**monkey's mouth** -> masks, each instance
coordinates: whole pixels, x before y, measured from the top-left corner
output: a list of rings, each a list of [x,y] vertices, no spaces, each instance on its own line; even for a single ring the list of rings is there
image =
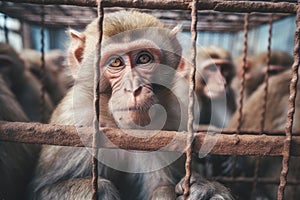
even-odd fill
[[[205,94],[211,98],[212,99],[220,97],[223,93],[224,90],[207,90],[206,89]]]
[[[148,109],[150,109],[152,105],[148,105],[146,106],[133,106],[126,108],[124,108],[114,109],[113,112],[145,112],[150,110]]]
[[[148,104],[147,105],[139,106],[132,106],[128,108],[116,109],[114,110],[114,114],[115,118],[119,123],[119,124],[131,127],[132,128],[137,126],[138,127],[144,127],[150,124],[151,122],[151,115],[155,113],[155,112],[152,108],[151,110],[152,105]],[[130,125],[130,124],[134,124],[135,125]]]

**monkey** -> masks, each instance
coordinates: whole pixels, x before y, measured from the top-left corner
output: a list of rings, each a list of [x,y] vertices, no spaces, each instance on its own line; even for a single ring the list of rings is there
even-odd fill
[[[195,90],[198,100],[202,105],[201,107],[199,124],[202,125],[204,124],[218,128],[222,128],[226,127],[236,109],[235,94],[231,86],[231,82],[236,74],[236,68],[230,52],[220,47],[213,45],[198,48],[197,51],[196,64],[197,64],[195,81],[196,83]],[[207,177],[220,176],[224,176],[230,173],[230,164],[233,156],[217,155],[209,155],[205,157],[206,175]],[[239,167],[242,163],[238,160],[238,165]]]
[[[202,104],[202,107],[200,115],[200,120],[199,124],[211,124],[220,128],[225,127],[228,123],[233,113],[236,109],[236,106],[234,92],[230,85],[232,80],[235,75],[235,67],[230,53],[224,49],[220,47],[214,46],[208,46],[197,50],[197,57],[196,84],[195,91]],[[220,117],[224,117],[225,115],[225,119],[220,119]],[[211,112],[217,112],[215,114]]]
[[[65,66],[65,56],[63,51],[59,50],[51,50],[44,55],[45,65],[45,70],[43,73],[42,68],[41,53],[35,50],[31,49],[24,49],[20,51],[20,57],[24,60],[26,68],[39,80],[40,80],[44,77],[45,88],[50,97],[52,101],[53,105],[57,105],[66,93],[68,89],[72,86],[73,80],[69,72]]]
[[[195,84],[195,92],[197,100],[200,106],[200,111],[199,122],[196,124],[205,125],[212,125],[218,128],[224,128],[227,124],[236,108],[235,95],[233,90],[231,87],[231,82],[235,74],[235,67],[230,53],[221,47],[210,45],[212,46],[199,47],[197,48],[196,61]],[[178,71],[187,79],[190,72],[190,66],[186,58],[179,66]]]
[[[291,70],[284,70],[286,71],[270,77],[266,110],[264,128],[266,130],[282,130],[284,133],[286,121],[286,117],[288,110],[289,86],[291,79]],[[248,129],[259,130],[261,125],[260,123],[261,117],[257,117],[261,112],[264,93],[264,88],[262,84],[249,98],[244,107],[243,111],[241,129]],[[280,174],[282,157],[265,157],[260,159],[259,176],[268,177],[278,177]],[[276,199],[278,185],[271,185],[269,186],[263,186],[258,189],[258,193],[256,197],[263,197],[267,199]],[[300,99],[298,94],[295,102],[295,109],[293,130],[300,130]],[[288,174],[288,179],[297,177],[299,158],[297,157],[291,157],[290,164],[290,170]],[[284,199],[297,199],[299,189],[292,188],[292,186],[287,186]],[[238,123],[238,118],[239,114],[235,112],[228,126],[229,129],[237,128]],[[253,167],[247,170],[251,172],[248,176],[253,176],[254,168],[254,162],[253,158],[247,158],[247,162],[250,167]],[[299,94],[300,90],[299,87],[297,87],[297,91]],[[246,195],[248,197],[251,195],[247,193]],[[246,193],[243,189],[242,193]],[[245,190],[250,192],[252,190]]]
[[[38,145],[18,143],[0,141],[0,175],[1,179],[0,184],[0,199],[8,199],[13,200],[24,199],[29,182],[34,170],[38,156],[40,148]],[[17,101],[15,96],[10,90],[0,74],[0,121],[9,121],[13,122],[16,121],[24,122],[28,122],[28,118]]]
[[[0,72],[6,83],[10,89],[15,95],[22,108],[28,117],[32,121],[38,121],[41,119],[40,114],[40,92],[41,84],[29,71],[25,69],[24,62],[19,56],[17,52],[9,45],[4,43],[0,43]],[[54,109],[51,101],[46,91],[45,93],[44,98],[44,104],[45,114],[44,118],[42,122],[46,122],[50,117],[51,112]]]
[[[103,23],[103,39],[101,47],[101,58],[99,62],[100,74],[99,90],[100,106],[100,125],[106,125],[119,128],[126,133],[127,129],[141,129],[186,130],[186,125],[180,126],[179,112],[180,100],[177,100],[172,92],[173,77],[180,62],[181,56],[181,47],[176,37],[177,30],[163,29],[163,23],[151,15],[135,11],[121,11],[105,15]],[[117,149],[100,149],[99,154],[99,199],[169,199],[182,198],[182,184],[184,157],[180,153],[172,152],[154,152],[128,151]],[[72,147],[44,146],[39,161],[31,186],[31,199],[86,199],[91,197],[91,157],[85,148]],[[91,126],[93,117],[93,83],[96,46],[95,44],[98,39],[98,20],[93,20],[82,33],[74,30],[69,31],[71,39],[68,51],[68,62],[75,80],[75,84],[55,110],[49,123],[70,125]],[[200,176],[192,175],[190,199],[200,199],[205,198],[218,199],[232,199],[230,192],[225,186],[214,182],[207,182]],[[167,160],[174,155],[175,159],[166,164]],[[161,124],[162,119],[165,123]]]
[[[264,52],[256,55],[248,56],[245,67],[245,89],[243,101],[246,102],[250,96],[258,87],[258,86],[262,84],[264,80],[265,72],[267,69],[267,60],[268,52]],[[288,53],[281,51],[271,51],[270,58],[270,63],[268,73],[269,76],[273,76],[278,74],[290,68],[293,63],[293,59]],[[232,87],[236,91],[236,95],[237,105],[238,103],[240,97],[239,90],[241,84],[243,65],[243,60],[241,56],[240,58],[236,59],[236,66],[238,67],[237,71],[237,75],[232,82]]]

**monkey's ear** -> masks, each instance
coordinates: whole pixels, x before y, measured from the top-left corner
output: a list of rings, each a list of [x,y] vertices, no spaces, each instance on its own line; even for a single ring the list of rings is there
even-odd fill
[[[178,32],[179,33],[180,32],[182,28],[182,24],[179,24],[173,28],[170,32],[171,37],[172,36],[176,36]]]
[[[81,60],[82,62],[84,48],[85,44],[85,35],[82,33],[78,32],[74,30],[69,30],[69,32],[71,39],[68,51],[68,60],[71,71],[73,76],[76,77],[80,68]]]
[[[184,58],[182,57],[178,66],[177,70],[180,71],[184,71],[186,68],[186,64]]]

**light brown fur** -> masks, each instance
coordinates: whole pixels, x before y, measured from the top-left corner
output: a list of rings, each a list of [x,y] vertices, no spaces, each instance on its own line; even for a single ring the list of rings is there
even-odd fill
[[[265,71],[267,67],[267,58],[268,52],[264,52],[256,55],[251,55],[247,56],[246,68],[245,75],[245,85],[244,102],[246,102],[253,92],[263,83]],[[280,73],[290,68],[293,63],[292,57],[288,54],[284,52],[280,51],[272,51],[270,58],[270,67],[273,73],[269,73],[269,76]],[[236,60],[237,71],[237,75],[234,79],[232,83],[232,87],[236,92],[236,98],[239,102],[239,93],[241,85],[242,73],[243,61],[242,56]],[[272,65],[273,66],[277,66],[276,70]]]
[[[1,179],[0,184],[0,199],[4,199],[15,200],[24,199],[26,195],[26,190],[37,160],[40,148],[36,145],[18,143],[6,142],[2,141],[0,144],[0,175]],[[16,121],[27,122],[28,120],[26,115],[17,101],[13,93],[9,89],[6,84],[1,75],[0,76],[0,120],[14,122]]]
[[[20,58],[18,53],[9,45],[4,43],[0,43],[0,56],[1,68],[7,69],[0,72],[10,89],[15,95],[18,101],[26,114],[31,121],[38,121],[42,118],[40,115],[41,108],[40,107],[40,99],[41,83],[26,69],[24,65],[24,61]],[[49,97],[47,92],[45,92],[45,102],[43,122],[47,122],[50,116],[53,109],[53,105]]]
[[[288,111],[289,87],[291,79],[291,72],[288,70],[280,74],[274,76],[269,79],[268,97],[266,111],[265,122],[264,126],[265,130],[280,130],[284,132],[286,124],[286,115]],[[263,85],[261,85],[250,97],[244,107],[243,111],[241,128],[248,130],[260,130],[261,126],[260,124],[264,91]],[[261,176],[270,178],[279,177],[281,168],[282,157],[269,157],[261,159],[259,171]],[[297,172],[299,169],[299,159],[295,157],[292,157],[290,163],[290,168],[288,176],[288,180],[297,178]],[[296,111],[294,117],[294,123],[293,130],[300,131],[300,98],[297,94],[295,109],[296,107]],[[285,199],[296,199],[299,195],[299,189],[288,185],[285,195]],[[272,199],[276,199],[277,191],[277,185],[268,185],[263,189],[259,188]],[[232,129],[236,128],[238,124],[238,112],[234,114],[234,115],[228,127]],[[252,167],[251,171],[254,171],[254,160],[248,158],[248,164]],[[298,86],[297,92],[299,95],[300,89]]]
[[[154,58],[151,58],[156,61],[155,53],[163,55],[159,63],[147,63],[142,66],[128,70],[132,74],[130,79],[121,68],[117,68],[124,73],[118,73],[117,69],[107,67],[104,71],[105,64],[100,64],[101,75],[100,82],[100,125],[104,126],[124,128],[125,133],[127,128],[133,128],[134,121],[131,116],[145,117],[144,110],[149,109],[146,105],[154,99],[164,106],[168,115],[166,124],[162,129],[173,130],[178,130],[178,105],[169,90],[160,86],[154,86],[151,81],[155,73],[159,73],[162,80],[166,84],[171,87],[173,83],[173,73],[167,74],[164,70],[166,65],[175,70],[180,63],[181,48],[175,34],[171,30],[161,29],[161,23],[154,17],[136,12],[120,12],[107,15],[104,20],[104,40],[102,44],[102,57],[111,51],[107,48],[116,43],[121,53],[117,56],[135,55],[132,51],[138,51],[138,55],[144,47],[144,40],[154,42],[156,47],[147,50]],[[99,188],[99,199],[158,199],[158,196],[152,196],[152,192],[158,187],[167,185],[173,188],[167,199],[173,199],[175,194],[175,186],[183,176],[184,158],[175,152],[171,153],[157,152],[154,157],[139,151],[130,151],[108,150],[102,149],[100,159],[106,158],[102,162],[117,162],[117,165],[110,166],[99,162],[99,177],[103,178],[98,182],[103,186]],[[91,189],[89,179],[91,182],[91,157],[87,150],[83,148],[44,146],[42,152],[37,170],[32,185],[32,199],[52,199],[58,191],[61,199],[84,199],[91,196]],[[69,63],[75,78],[75,85],[55,110],[51,119],[51,123],[56,124],[91,126],[93,117],[93,83],[96,46],[95,44],[98,40],[97,21],[93,21],[83,33],[69,31],[72,39],[69,48]],[[134,97],[138,106],[133,108],[139,111],[130,111],[126,117],[115,117],[114,109],[127,107],[127,102],[131,103]],[[230,199],[230,195],[225,187],[221,186],[210,190],[209,195],[213,196],[217,194],[223,195],[225,199]],[[165,163],[167,158],[174,156],[179,159],[163,168],[156,167]],[[120,33],[122,37],[110,39],[107,35],[113,35],[126,30],[131,30],[130,32]],[[133,43],[140,48],[134,49],[128,49]],[[142,155],[139,157],[131,156],[132,153]],[[116,122],[123,122],[119,127]],[[142,129],[144,121],[140,121]],[[141,76],[148,77],[141,80]],[[128,167],[127,171],[121,168]],[[134,32],[138,34],[132,37]],[[152,67],[158,71],[153,70]]]

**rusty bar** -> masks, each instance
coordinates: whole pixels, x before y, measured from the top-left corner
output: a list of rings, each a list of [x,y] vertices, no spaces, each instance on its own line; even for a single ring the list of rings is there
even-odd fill
[[[238,124],[236,132],[239,134],[241,130],[243,113],[243,107],[245,84],[245,79],[246,67],[247,57],[248,39],[249,14],[247,12],[244,17],[244,32],[243,51],[243,61],[242,74],[241,87],[239,92],[240,94],[239,100],[238,117]],[[232,160],[231,176],[233,177],[235,169],[236,159],[235,155]]]
[[[241,128],[243,111],[243,101],[245,85],[245,77],[246,67],[247,57],[248,39],[248,28],[249,18],[249,14],[245,14],[244,21],[244,34],[243,51],[243,59],[242,76],[241,85],[239,103],[239,107],[238,111],[239,115],[238,120],[237,132],[240,132]]]
[[[292,129],[294,117],[295,109],[295,103],[297,92],[297,85],[299,77],[299,65],[300,60],[299,56],[300,34],[300,9],[299,7],[297,11],[296,22],[295,42],[294,51],[294,63],[292,67],[292,78],[290,84],[290,94],[289,98],[288,111],[286,119],[286,125],[285,129],[286,137],[284,141],[283,151],[282,153],[283,157],[282,162],[282,168],[280,176],[280,184],[278,188],[278,200],[282,200],[284,196],[285,187],[287,183],[287,176],[289,169],[289,161],[291,153],[292,133]],[[300,0],[298,0],[298,3],[300,3]]]
[[[198,10],[212,10],[226,12],[238,12],[243,13],[258,12],[281,13],[296,13],[298,5],[296,3],[282,2],[275,3],[267,2],[261,2],[239,1],[230,1],[216,0],[214,1],[199,1],[197,7]],[[189,6],[192,0],[180,0],[182,1],[170,0],[161,1],[153,0],[103,0],[103,7],[128,7],[151,9],[171,9],[188,10],[191,8]],[[42,1],[38,0],[3,0],[6,1],[20,3],[32,3],[36,4],[59,5],[73,5],[82,6],[97,7],[97,0],[46,0]]]
[[[40,39],[41,46],[40,50],[41,54],[41,70],[42,72],[40,80],[41,84],[40,93],[40,115],[40,122],[44,122],[46,121],[45,114],[45,78],[46,74],[45,65],[45,32],[44,34],[45,28],[44,26],[45,20],[44,4],[40,6],[41,11],[40,15],[41,19],[41,25],[40,29],[41,41]]]
[[[98,31],[99,35],[98,37],[98,41],[96,45],[97,51],[96,57],[94,65],[94,115],[93,124],[94,132],[93,134],[92,153],[92,200],[97,200],[98,198],[98,150],[100,143],[100,134],[99,121],[100,107],[99,109],[100,101],[99,95],[100,91],[99,89],[100,75],[100,70],[99,65],[100,67],[101,53],[101,48],[103,29],[103,18],[104,14],[103,11],[102,0],[98,0],[98,9],[97,7],[98,14]]]
[[[266,62],[267,69],[265,70],[264,83],[264,91],[262,108],[260,125],[261,129],[261,131],[262,133],[265,127],[265,121],[267,105],[268,93],[268,85],[269,75],[268,75],[270,67],[271,48],[272,33],[272,29],[273,19],[272,14],[270,14],[269,23],[268,38],[267,55],[267,64]]]
[[[242,176],[238,177],[233,177],[235,178],[229,177],[213,177],[212,179],[217,181],[231,183],[239,183],[237,182],[244,183],[251,183],[255,180],[254,179],[253,177],[247,177]],[[277,178],[262,177],[258,177],[257,180],[258,184],[274,184],[279,184],[280,180]],[[287,184],[290,185],[298,185],[300,184],[300,180],[294,179],[296,180],[289,180]]]
[[[4,15],[4,25],[3,29],[4,27],[5,41],[8,45],[9,43],[9,36],[8,35],[9,31],[7,27],[7,17],[8,17],[5,13]]]
[[[264,87],[263,102],[262,106],[261,117],[260,126],[261,132],[263,132],[265,128],[265,121],[267,105],[268,95],[268,89],[269,71],[270,67],[271,47],[272,34],[273,22],[273,14],[270,14],[269,17],[269,24],[268,37],[267,56],[266,68],[264,78]],[[260,162],[260,158],[256,156],[255,161],[254,180],[252,190],[252,195],[253,197],[256,192],[256,190],[258,175]]]
[[[260,158],[261,157],[257,156],[255,158],[255,167],[254,171],[253,182],[251,194],[251,197],[255,197],[254,196],[256,192],[256,189],[258,181],[258,175],[260,162]]]
[[[183,199],[185,200],[188,198],[190,190],[191,167],[192,157],[192,153],[194,134],[193,126],[194,122],[194,99],[195,83],[196,61],[196,51],[197,29],[197,4],[198,0],[193,0],[193,1],[190,6],[191,8],[191,47],[190,51],[191,55],[191,70],[189,80],[189,95],[188,116],[188,125],[187,123],[188,137],[186,151],[185,173],[184,188]]]
[[[13,122],[2,122],[0,124],[0,140],[4,141],[30,143],[54,145],[66,146],[83,147],[83,146],[90,147],[92,146],[92,141],[93,131],[92,127],[82,127],[55,125],[35,123]],[[109,140],[104,140],[101,147],[106,148],[120,148],[130,150],[137,150],[154,151],[162,148],[166,151],[173,151],[184,152],[186,148],[187,135],[186,132],[164,131],[127,130],[108,128],[102,128],[100,129]],[[218,140],[210,153],[214,154],[225,155],[231,154],[234,155],[260,155],[264,156],[268,155],[273,156],[282,156],[285,136],[250,135],[229,135],[216,132],[216,136]],[[196,132],[194,141],[193,152],[198,153],[204,140],[204,139],[208,142],[216,140],[207,136],[207,132]],[[294,136],[293,139],[291,149],[291,155],[296,156],[300,156],[300,136]]]

